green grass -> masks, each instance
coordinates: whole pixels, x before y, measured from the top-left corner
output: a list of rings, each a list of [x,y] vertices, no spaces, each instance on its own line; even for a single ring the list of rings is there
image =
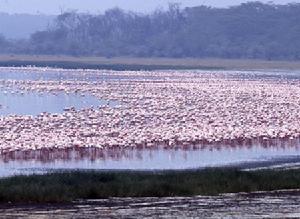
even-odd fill
[[[73,201],[77,199],[95,199],[113,197],[158,197],[181,196],[210,195],[216,195],[222,193],[230,193],[260,191],[268,191],[284,189],[296,189],[300,188],[300,170],[273,171],[269,170],[252,172],[246,172],[233,169],[209,169],[205,170],[201,170],[154,172],[134,172],[130,171],[120,172],[98,172],[94,171],[78,172],[69,172],[51,173],[44,175],[18,176],[0,179],[0,202],[5,203],[9,202],[16,203],[61,203]]]

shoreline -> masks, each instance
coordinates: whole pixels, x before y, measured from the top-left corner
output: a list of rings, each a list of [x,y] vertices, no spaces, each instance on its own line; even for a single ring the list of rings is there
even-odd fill
[[[300,195],[299,190],[281,190],[273,192],[260,192],[233,194],[224,194],[216,197],[208,196],[182,197],[150,198],[115,198],[96,200],[79,200],[70,204],[2,204],[0,207],[0,218],[5,218],[9,217],[14,218],[18,217],[27,218],[51,217],[60,218],[91,218],[104,217],[115,218],[126,217],[130,218],[157,217],[168,217],[181,215],[181,217],[197,217],[201,216],[207,218],[235,217],[256,218],[268,217],[273,218],[298,218],[300,214],[300,208],[299,203]]]
[[[250,60],[240,59],[229,59],[207,58],[146,58],[124,57],[107,58],[105,57],[76,57],[60,55],[0,55],[0,67],[18,67],[27,66],[48,67],[52,67],[70,69],[106,69],[122,71],[125,70],[181,70],[185,70],[189,69],[193,70],[197,69],[208,70],[300,70],[300,61],[285,61],[281,60],[273,61],[249,59]]]

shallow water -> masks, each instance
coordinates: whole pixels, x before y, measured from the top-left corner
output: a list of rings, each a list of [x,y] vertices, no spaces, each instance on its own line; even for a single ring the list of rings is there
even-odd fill
[[[149,74],[149,76],[135,75],[114,74],[110,74],[109,70],[105,71],[101,71],[101,74],[96,73],[96,75],[93,71],[75,70],[77,71],[46,68],[28,68],[30,69],[22,68],[16,68],[15,70],[11,70],[8,68],[0,68],[0,80],[14,80],[53,81],[62,81],[66,80],[71,81],[108,81],[131,80],[162,80],[170,78],[159,75],[152,76],[154,75]],[[249,71],[225,70],[215,70],[211,71],[205,70],[186,70],[186,72],[191,72],[199,74],[210,74],[211,72],[216,73],[224,74],[225,72],[231,74],[239,74],[242,78],[244,74],[245,78],[275,78],[296,79],[300,79],[300,71],[296,70],[275,70],[255,70]],[[164,70],[163,72],[171,72],[171,70]],[[159,70],[155,72],[161,72],[163,71]]]
[[[3,156],[0,162],[0,176],[9,176],[19,174],[43,173],[48,171],[77,169],[86,170],[92,169],[97,170],[176,170],[226,166],[242,166],[246,164],[263,163],[259,164],[263,166],[271,162],[277,162],[286,163],[300,161],[300,147],[266,147],[259,146],[250,148],[240,147],[225,148],[217,150],[215,149],[212,150],[208,148],[202,149],[160,149],[126,150],[116,149],[112,150],[82,149],[72,149],[56,151],[52,151],[26,152],[28,153],[19,152],[11,153]]]
[[[139,170],[150,170],[183,169],[213,167],[231,165],[237,165],[247,163],[253,163],[283,159],[289,160],[299,156],[300,158],[300,143],[295,141],[292,145],[286,146],[271,146],[266,147],[262,146],[250,147],[243,145],[232,147],[222,146],[218,149],[212,150],[208,148],[194,150],[190,149],[185,150],[165,149],[147,150],[108,150],[104,151],[91,149],[85,150],[70,150],[51,152],[47,151],[39,152],[32,152],[24,154],[14,153],[3,156],[0,160],[0,177],[17,174],[42,173],[49,170],[72,169],[124,170],[128,169]],[[74,107],[78,110],[92,106],[109,105],[112,107],[118,103],[98,99],[90,95],[68,94],[61,92],[53,93],[26,92],[23,94],[19,91],[0,88],[0,116],[6,116],[11,114],[24,115],[37,115],[43,112],[54,113],[61,113],[65,108]],[[21,71],[23,72],[0,72],[0,80],[41,80],[45,81],[50,80],[89,80],[93,81],[100,80],[152,79],[151,77],[120,76],[114,75],[73,74],[69,72],[50,71],[32,72]]]
[[[110,81],[131,80],[137,80],[135,79],[143,80],[152,79],[150,80],[160,79],[157,77],[145,76],[119,75],[99,74],[87,73],[83,71],[82,73],[79,72],[73,73],[70,71],[54,71],[50,69],[46,70],[40,71],[33,70],[35,71],[30,71],[22,70],[21,72],[17,71],[10,71],[0,70],[0,80],[21,80],[44,81],[67,81],[65,80],[72,81]]]
[[[50,93],[30,92],[21,93],[16,90],[10,90],[0,89],[0,116],[15,115],[31,115],[35,116],[39,114],[44,112],[53,113],[62,113],[65,108],[75,107],[75,109],[79,110],[83,108],[88,108],[92,106],[96,107],[102,105],[109,105],[114,106],[116,103],[98,99],[97,98],[87,94],[83,96],[78,94],[68,94],[61,92],[57,92],[54,94]]]

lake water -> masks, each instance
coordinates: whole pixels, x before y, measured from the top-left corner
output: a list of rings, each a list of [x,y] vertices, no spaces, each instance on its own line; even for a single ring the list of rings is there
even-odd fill
[[[111,74],[111,76],[107,70],[107,74],[93,74],[93,72],[88,73],[83,71],[81,72],[76,72],[75,74],[70,71],[55,71],[50,69],[41,71],[32,70],[12,71],[6,71],[0,69],[0,80],[22,80],[45,81],[62,81],[66,80],[71,81],[112,81],[129,80],[133,80],[137,79],[142,80],[148,80],[146,79],[156,80],[163,79],[159,77],[147,76],[140,76]]]
[[[104,100],[100,100],[92,96],[87,94],[83,96],[78,94],[66,94],[62,92],[58,92],[54,94],[50,93],[30,92],[21,93],[14,90],[10,90],[0,89],[0,116],[15,115],[31,115],[35,116],[39,114],[44,112],[53,113],[62,113],[65,108],[74,107],[78,110],[84,108],[88,108],[92,106],[96,107],[102,105],[108,105],[115,106],[116,103]]]
[[[185,150],[165,149],[147,150],[109,150],[103,151],[92,149],[49,152],[45,151],[41,152],[29,152],[25,154],[14,153],[3,156],[0,160],[0,176],[8,176],[16,174],[23,174],[44,172],[49,170],[72,169],[126,170],[128,169],[137,170],[187,169],[192,168],[198,168],[234,165],[245,163],[253,163],[284,159],[289,160],[300,157],[300,145],[298,141],[289,146],[279,147],[265,147],[261,146],[253,147],[223,147],[213,150],[207,148],[195,150],[191,149]],[[65,108],[74,107],[78,110],[87,107],[103,105],[110,105],[112,108],[116,103],[105,100],[100,100],[90,95],[67,94],[60,92],[53,94],[49,93],[29,92],[22,93],[16,90],[9,90],[2,87],[0,90],[0,116],[6,116],[11,114],[24,115],[37,115],[43,112],[56,113],[61,113]],[[135,77],[111,76],[77,76],[56,72],[43,72],[39,73],[31,72],[26,72],[18,72],[0,73],[0,80],[6,80],[8,79],[19,80],[118,80],[133,79]]]
[[[264,166],[286,163],[295,163],[300,161],[300,146],[284,147],[266,147],[258,146],[256,147],[243,147],[225,148],[217,150],[208,148],[195,150],[191,149],[186,150],[178,149],[163,149],[125,150],[117,149],[113,150],[81,149],[72,149],[61,151],[54,151],[32,152],[24,153],[18,152],[7,154],[0,159],[0,176],[8,176],[16,174],[21,174],[42,173],[57,170],[72,170],[76,169],[85,170],[168,170],[178,170],[210,167],[231,166],[237,166],[242,165],[246,168],[253,167],[266,167]]]

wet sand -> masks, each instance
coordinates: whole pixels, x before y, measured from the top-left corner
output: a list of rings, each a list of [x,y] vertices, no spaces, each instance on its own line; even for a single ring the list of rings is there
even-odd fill
[[[300,218],[300,191],[296,190],[286,191],[270,192],[260,192],[248,194],[230,194],[217,196],[213,197],[209,196],[168,198],[116,198],[100,200],[79,201],[68,205],[4,205],[0,206],[0,218],[6,219],[25,218],[32,219],[45,218],[60,218],[65,219],[70,218],[74,219],[85,218],[174,218]]]

